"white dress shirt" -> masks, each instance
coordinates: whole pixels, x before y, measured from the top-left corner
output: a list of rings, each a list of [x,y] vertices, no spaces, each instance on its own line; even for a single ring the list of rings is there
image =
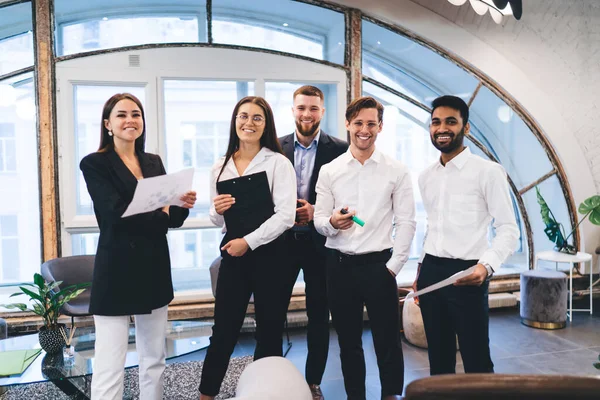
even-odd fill
[[[291,163],[284,155],[274,152],[264,146],[255,156],[243,173],[244,176],[264,171],[266,172],[274,204],[274,214],[258,228],[244,237],[249,246],[253,250],[274,240],[294,225],[296,209],[296,183],[295,170]],[[216,182],[225,158],[223,157],[212,167],[211,182],[211,198],[217,197]],[[240,177],[232,157],[228,162],[219,179],[221,181]],[[211,220],[215,225],[224,227],[223,232],[226,232],[224,217],[216,212],[213,201],[210,208],[209,215]]]
[[[427,213],[427,231],[425,237],[423,252],[438,257],[468,260],[478,260],[479,263],[488,264],[496,271],[516,247],[519,234],[508,186],[506,172],[501,165],[473,154],[466,148],[444,166],[439,160],[422,172],[418,180],[424,206]],[[492,220],[496,235],[490,246],[488,242],[488,229]]]
[[[326,247],[351,255],[377,252],[393,247],[392,256],[386,266],[396,274],[401,270],[408,258],[416,227],[415,216],[415,206],[411,179],[408,168],[404,164],[385,155],[376,149],[370,158],[362,164],[354,158],[350,150],[321,168],[316,187],[317,198],[315,207],[314,222],[317,231],[327,237]],[[365,222],[364,228],[355,223],[348,230],[338,230],[331,225],[330,218],[333,212],[347,206],[356,212],[356,216]],[[395,226],[395,239],[392,239],[392,231]]]

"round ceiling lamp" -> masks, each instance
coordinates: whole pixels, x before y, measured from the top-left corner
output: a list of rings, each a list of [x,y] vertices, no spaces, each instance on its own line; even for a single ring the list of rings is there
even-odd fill
[[[512,15],[518,20],[522,17],[522,0],[468,0],[475,12],[479,15],[484,15],[489,12],[493,20],[498,24],[502,23],[505,16]],[[467,2],[467,0],[448,0],[452,5],[460,6]]]

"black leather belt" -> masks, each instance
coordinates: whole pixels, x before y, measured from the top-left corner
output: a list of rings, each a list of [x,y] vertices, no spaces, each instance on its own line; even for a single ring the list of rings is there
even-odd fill
[[[311,240],[312,236],[310,231],[299,231],[289,230],[286,236],[289,240],[304,241]]]
[[[334,254],[338,259],[340,263],[347,262],[355,264],[364,264],[380,262],[384,262],[388,260],[391,256],[391,248],[389,249],[385,249],[381,251],[354,255],[343,253],[337,250],[333,250]]]

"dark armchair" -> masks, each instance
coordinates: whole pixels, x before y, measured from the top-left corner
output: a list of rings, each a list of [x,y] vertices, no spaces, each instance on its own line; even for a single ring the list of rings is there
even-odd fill
[[[405,390],[405,400],[456,400],[460,399],[469,400],[479,399],[492,400],[560,400],[572,399],[585,400],[599,399],[600,393],[600,379],[590,376],[538,375],[488,374],[453,374],[435,376],[419,379],[410,383]]]
[[[62,281],[61,288],[75,284],[92,282],[95,255],[83,255],[81,256],[71,256],[58,258],[46,261],[41,267],[41,274],[47,282]],[[64,304],[60,311],[63,314],[71,317],[72,325],[74,322],[74,317],[90,316],[89,307],[91,287],[88,287],[84,292],[69,302]]]

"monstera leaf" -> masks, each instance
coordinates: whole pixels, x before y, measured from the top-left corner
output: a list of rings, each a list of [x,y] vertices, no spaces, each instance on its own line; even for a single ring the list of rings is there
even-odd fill
[[[561,232],[562,225],[555,220],[554,216],[551,211],[538,188],[536,186],[537,201],[540,206],[540,210],[543,222],[546,226],[544,231],[549,239],[556,244],[556,246],[560,248],[564,246],[565,242],[565,237],[562,231]]]
[[[585,215],[582,219],[582,221],[588,216],[591,223],[595,225],[600,225],[600,195],[595,195],[587,199],[582,202],[579,207],[578,212]]]

